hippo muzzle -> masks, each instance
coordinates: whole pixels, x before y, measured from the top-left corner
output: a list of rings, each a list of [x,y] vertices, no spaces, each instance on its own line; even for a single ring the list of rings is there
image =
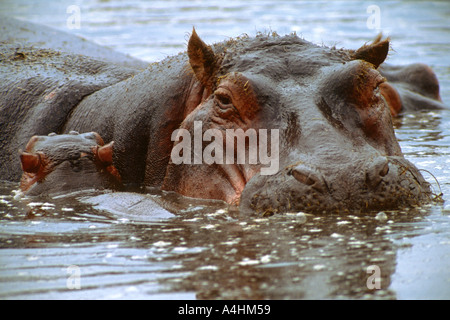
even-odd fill
[[[359,162],[346,166],[341,166],[341,170],[332,171],[306,164],[301,161],[286,167],[275,176],[255,176],[247,184],[242,194],[240,206],[241,211],[269,215],[280,212],[301,211],[316,213],[365,212],[376,210],[384,210],[415,206],[430,200],[431,196],[429,183],[425,181],[417,168],[411,163],[402,157],[394,156],[378,156],[373,159]]]

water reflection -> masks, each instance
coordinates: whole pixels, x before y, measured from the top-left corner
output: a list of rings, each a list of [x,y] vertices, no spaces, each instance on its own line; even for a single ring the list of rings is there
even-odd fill
[[[211,243],[211,249],[202,251],[196,259],[184,261],[184,268],[196,271],[179,284],[179,288],[186,290],[193,289],[199,298],[205,299],[230,298],[266,299],[331,298],[371,298],[375,297],[394,298],[396,294],[389,289],[391,275],[395,270],[397,246],[385,235],[398,231],[406,233],[417,226],[410,226],[410,222],[418,222],[421,217],[416,211],[402,213],[387,213],[388,220],[380,221],[374,216],[309,216],[307,220],[299,222],[292,221],[292,216],[281,216],[273,218],[242,221],[228,225],[222,225],[207,233]],[[367,267],[375,265],[382,269],[381,290],[370,290],[367,285],[368,274]],[[203,241],[205,233],[194,230],[193,235],[189,236],[189,242]],[[214,239],[218,237],[225,240],[218,244]],[[392,227],[397,223],[401,223],[403,227]],[[202,239],[197,239],[196,234]]]
[[[424,232],[428,210],[424,208],[398,212],[375,213],[362,216],[333,214],[316,216],[300,213],[287,214],[268,218],[244,218],[224,206],[190,202],[175,217],[160,221],[148,222],[124,220],[110,213],[97,211],[78,201],[82,197],[45,202],[18,201],[4,195],[1,209],[2,213],[0,262],[2,261],[0,298],[157,298],[238,299],[395,298],[396,294],[390,287],[392,274],[395,270],[398,247],[396,238],[413,237]],[[81,290],[67,289],[67,268],[73,264],[81,269]],[[376,265],[381,272],[381,289],[375,290],[366,284],[372,274],[367,268]],[[12,186],[3,186],[3,195],[8,190]]]

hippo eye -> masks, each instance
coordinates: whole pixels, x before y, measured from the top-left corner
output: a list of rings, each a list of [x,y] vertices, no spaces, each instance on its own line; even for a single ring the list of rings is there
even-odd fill
[[[227,94],[221,93],[215,93],[215,97],[216,99],[219,103],[220,104],[224,106],[230,105],[232,104],[232,100],[231,99]]]
[[[216,109],[220,117],[225,118],[236,117],[241,118],[238,109],[234,106],[232,97],[231,93],[228,89],[221,87],[219,87],[214,93],[214,97],[216,104],[217,108]]]

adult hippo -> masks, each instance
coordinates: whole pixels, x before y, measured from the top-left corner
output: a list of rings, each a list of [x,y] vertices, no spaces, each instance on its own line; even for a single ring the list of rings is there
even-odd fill
[[[119,173],[112,164],[113,141],[105,145],[103,140],[97,133],[93,132],[80,134],[73,131],[68,134],[58,135],[53,133],[46,136],[33,136],[26,146],[25,150],[20,152],[20,160],[23,173],[20,183],[20,190],[27,195],[50,195],[89,188],[100,189],[117,189],[121,187],[121,179]]]
[[[384,209],[415,205],[430,200],[430,187],[414,165],[404,159],[392,127],[391,114],[396,114],[418,102],[424,107],[444,107],[434,95],[415,91],[416,85],[435,77],[428,67],[421,68],[427,76],[395,78],[398,82],[407,81],[409,90],[397,90],[376,70],[386,58],[390,41],[379,39],[355,51],[317,46],[294,35],[283,36],[258,34],[255,38],[241,37],[210,46],[206,45],[194,31],[189,40],[187,52],[166,59],[133,76],[82,97],[79,103],[72,103],[70,107],[58,109],[58,132],[80,131],[96,131],[107,141],[115,140],[113,161],[124,183],[158,187],[192,197],[223,200],[239,206],[243,212],[272,213],[299,210],[311,212]],[[29,87],[24,81],[19,91],[12,83],[1,83],[0,101],[9,111],[2,116],[1,126],[14,121],[14,111],[28,105],[27,110],[33,111],[36,103],[28,104],[28,98],[16,99]],[[248,156],[255,154],[249,143],[243,146],[247,156],[241,157],[237,152],[239,141],[252,128],[259,146],[271,147],[268,153],[255,152],[260,156],[255,163]],[[186,156],[186,134],[192,135],[193,162],[177,160]],[[33,101],[51,100],[52,88],[33,95]],[[19,137],[27,127],[18,124],[11,127],[8,136]],[[227,128],[238,135],[236,145],[227,143]],[[16,138],[13,146],[2,137],[2,158],[5,144],[10,149],[21,145]],[[14,163],[9,162],[1,169],[10,171],[9,177],[15,177]],[[264,155],[276,164],[263,174],[267,163],[262,160]],[[232,155],[224,161],[225,154],[219,152],[228,149]],[[389,70],[385,76],[395,75],[399,70]],[[26,71],[31,76],[37,76],[30,66]],[[196,144],[196,135],[201,137],[200,145]],[[408,73],[408,66],[399,71]],[[46,104],[39,107],[45,112]],[[243,141],[253,139],[248,135]]]

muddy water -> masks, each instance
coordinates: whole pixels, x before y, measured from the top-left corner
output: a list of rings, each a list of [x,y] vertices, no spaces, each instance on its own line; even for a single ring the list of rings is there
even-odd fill
[[[86,198],[97,195],[94,191],[42,199],[25,199],[16,195],[17,184],[0,182],[0,299],[245,299],[351,298],[361,299],[450,298],[450,111],[432,111],[406,115],[396,121],[396,133],[406,157],[418,166],[437,194],[443,193],[444,202],[404,211],[388,211],[361,216],[332,214],[317,216],[294,213],[268,218],[244,217],[221,203],[186,200],[175,195],[152,192],[148,197],[161,204],[170,204],[175,215],[163,215],[160,211],[140,212],[106,211],[84,202]],[[379,31],[367,28],[367,3],[355,1],[320,2],[278,1],[230,1],[225,4],[218,1],[138,1],[126,2],[114,1],[63,1],[56,3],[44,1],[31,5],[29,1],[2,1],[0,12],[66,30],[148,61],[154,61],[184,50],[187,32],[195,25],[199,34],[209,43],[245,33],[252,35],[257,31],[272,30],[282,34],[294,31],[313,42],[355,48],[374,36]],[[450,97],[449,27],[450,5],[444,2],[379,1],[381,30],[391,37],[394,51],[389,58],[390,63],[403,64],[420,61],[431,65],[440,78],[442,98],[448,104]],[[67,6],[77,4],[81,10],[81,29],[67,29]],[[379,274],[380,286],[372,279]]]

